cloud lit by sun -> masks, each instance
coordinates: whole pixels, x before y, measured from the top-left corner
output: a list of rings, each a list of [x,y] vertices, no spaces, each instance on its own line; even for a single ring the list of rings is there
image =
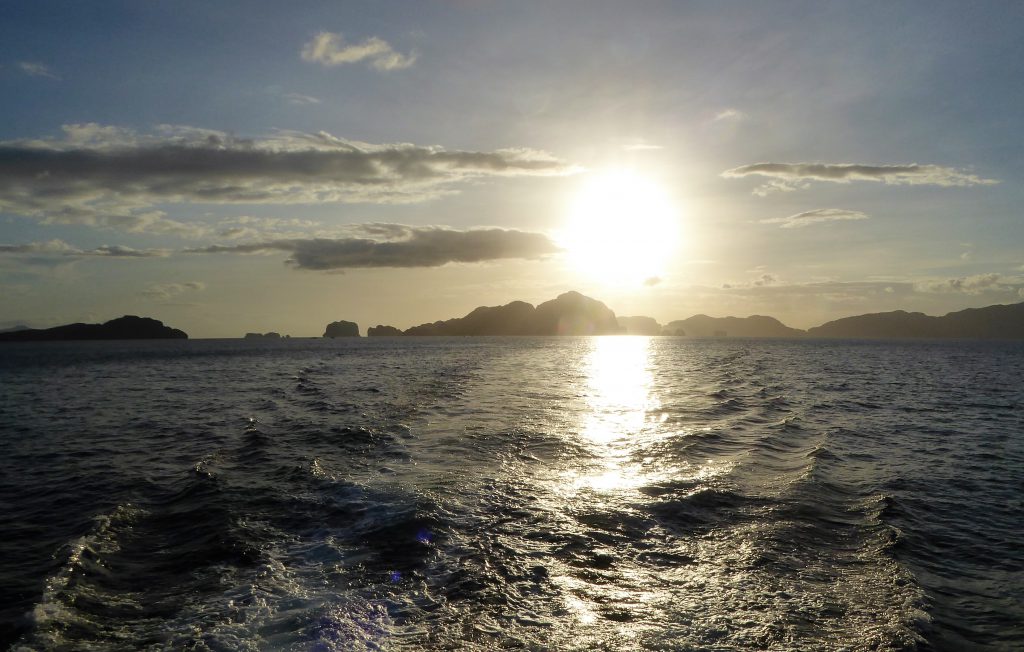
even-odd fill
[[[590,174],[569,205],[564,227],[557,236],[558,244],[564,248],[570,265],[580,274],[609,286],[640,286],[650,279],[663,276],[679,248],[681,237],[681,217],[679,208],[665,188],[648,178],[630,170],[615,169]]]

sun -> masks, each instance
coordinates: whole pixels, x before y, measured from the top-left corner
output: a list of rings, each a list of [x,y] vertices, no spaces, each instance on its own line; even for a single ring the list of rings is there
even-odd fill
[[[591,175],[571,202],[565,227],[557,238],[573,267],[590,278],[612,285],[639,285],[662,276],[678,248],[680,237],[679,212],[670,195],[657,183],[630,170],[610,170]]]

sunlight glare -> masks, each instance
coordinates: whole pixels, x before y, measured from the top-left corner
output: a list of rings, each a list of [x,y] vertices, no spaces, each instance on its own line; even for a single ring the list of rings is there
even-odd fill
[[[652,480],[649,474],[629,460],[632,450],[651,428],[658,428],[660,424],[654,415],[660,407],[660,403],[651,391],[652,377],[649,365],[650,339],[645,337],[605,337],[591,339],[592,348],[586,366],[587,390],[586,398],[587,410],[580,422],[580,433],[602,457],[598,467],[574,471],[564,480],[576,491],[584,488],[603,493],[618,492],[636,487]]]
[[[649,388],[652,380],[648,365],[648,350],[650,339],[642,337],[594,338],[588,366],[589,401],[590,411],[584,423],[584,433],[587,438],[598,443],[609,443],[617,439],[639,434],[645,427],[648,411],[656,407],[654,398],[650,395]]]
[[[614,170],[596,174],[586,182],[570,206],[566,227],[558,238],[574,268],[590,277],[611,285],[637,286],[651,278],[663,275],[679,244],[680,232],[677,208],[664,188],[645,177],[628,170]]]

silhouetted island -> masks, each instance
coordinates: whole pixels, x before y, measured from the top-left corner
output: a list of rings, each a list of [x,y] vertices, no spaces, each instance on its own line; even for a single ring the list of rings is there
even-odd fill
[[[373,327],[369,327],[367,333],[367,337],[394,336],[400,336],[404,333],[399,329],[389,325],[378,325]]]
[[[938,317],[901,311],[864,315],[836,320],[806,331],[789,327],[771,316],[727,317],[716,318],[701,314],[682,320],[675,320],[661,327],[654,318],[643,316],[619,317],[603,303],[574,291],[570,291],[537,306],[521,301],[490,307],[478,307],[465,316],[411,327],[403,332],[394,327],[378,325],[367,332],[371,336],[448,336],[587,335],[604,335],[619,334],[712,337],[787,338],[810,336],[822,338],[951,338],[1024,339],[1024,303],[965,310]]]
[[[570,291],[537,306],[521,301],[516,301],[502,306],[477,308],[464,317],[415,326],[404,331],[404,335],[425,336],[530,335],[596,335],[617,334],[621,332],[614,312],[603,303],[574,291]]]
[[[188,335],[183,331],[165,326],[161,321],[150,318],[134,316],[124,316],[101,324],[91,324],[77,323],[59,326],[47,329],[29,329],[0,333],[0,341],[48,341],[71,340],[111,340],[134,339],[187,339]]]
[[[353,337],[359,337],[359,329],[356,323],[342,320],[342,321],[333,322],[327,325],[323,338]]]
[[[616,318],[620,329],[621,334],[653,336],[657,336],[663,334],[663,327],[653,318],[645,316],[621,316]]]
[[[805,331],[788,327],[772,317],[757,315],[744,318],[731,317],[715,318],[700,314],[684,320],[672,321],[664,327],[663,333],[671,335],[680,334],[697,337],[720,337],[724,336],[739,337],[775,338],[782,337],[801,337]]]
[[[273,340],[282,339],[280,333],[274,332],[261,333],[255,332],[246,333],[243,339],[269,339]]]
[[[891,312],[867,314],[835,320],[808,330],[807,334],[812,337],[851,338],[951,338],[978,339],[1024,339],[1024,302],[1007,305],[997,305],[949,313],[940,317],[929,316],[918,312],[909,313],[901,310]]]

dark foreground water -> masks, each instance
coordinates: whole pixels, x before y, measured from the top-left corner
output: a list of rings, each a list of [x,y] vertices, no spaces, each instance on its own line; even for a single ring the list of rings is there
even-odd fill
[[[1021,343],[707,340],[610,338],[521,338],[55,343],[0,346],[0,645],[18,650],[593,650],[1020,650],[1024,644],[1024,349]]]

